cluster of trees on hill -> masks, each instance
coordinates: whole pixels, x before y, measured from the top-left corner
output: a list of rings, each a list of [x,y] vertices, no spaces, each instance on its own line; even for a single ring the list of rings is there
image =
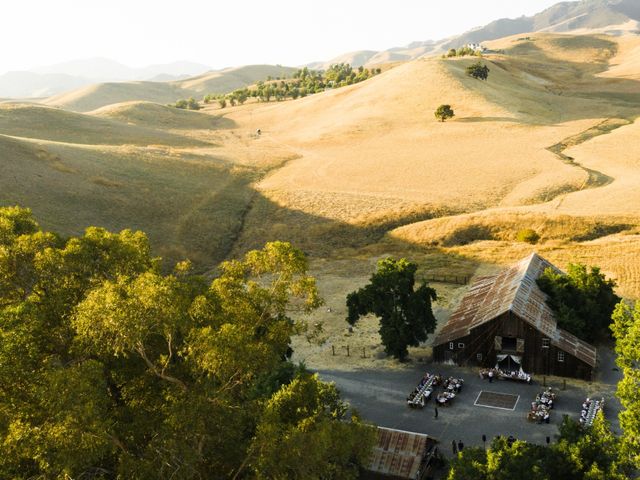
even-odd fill
[[[210,103],[217,101],[221,108],[231,105],[242,104],[250,97],[262,102],[268,102],[273,100],[280,101],[305,97],[312,94],[361,82],[382,72],[380,68],[368,69],[361,66],[356,69],[345,63],[331,65],[326,71],[309,69],[305,67],[296,71],[291,78],[268,79],[264,81],[259,81],[255,86],[236,90],[228,94],[220,95],[210,94],[204,97],[204,103]]]
[[[191,274],[188,262],[179,263],[170,274],[162,273],[159,259],[152,257],[146,235],[126,230],[116,234],[91,226],[83,236],[66,239],[41,230],[27,209],[0,207],[0,478],[23,479],[41,478],[160,479],[237,478],[357,478],[361,465],[368,460],[376,431],[349,414],[336,389],[289,361],[291,336],[302,327],[290,317],[292,311],[307,312],[321,304],[313,278],[308,275],[304,254],[287,243],[275,242],[220,266],[219,276],[211,282]]]
[[[252,87],[237,89],[230,93],[224,94],[206,94],[202,100],[206,104],[217,102],[220,108],[244,104],[250,97],[262,102],[278,101],[301,98],[330,89],[337,88],[361,82],[373,76],[381,73],[381,68],[368,69],[361,66],[356,69],[345,63],[331,65],[327,71],[309,69],[305,67],[296,71],[291,78],[281,78],[273,79],[269,76],[266,81],[259,81]],[[177,108],[195,110],[203,108],[193,97],[168,105]]]
[[[187,99],[178,100],[175,104],[168,104],[170,106],[181,109],[196,110],[196,111],[202,108],[198,102],[192,96]]]
[[[480,50],[472,48],[468,46],[465,46],[457,49],[452,48],[445,54],[441,57],[446,58],[458,57],[469,56],[475,56],[482,57],[482,53]]]

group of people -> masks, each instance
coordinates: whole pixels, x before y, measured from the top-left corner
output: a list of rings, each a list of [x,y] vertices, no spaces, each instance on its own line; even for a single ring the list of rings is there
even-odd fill
[[[407,398],[407,403],[410,408],[423,408],[432,395],[435,389],[438,385],[442,385],[443,391],[436,395],[436,407],[447,405],[460,391],[465,381],[460,378],[449,377],[445,379],[440,375],[431,374],[426,372],[414,390]]]
[[[528,421],[535,421],[538,423],[550,423],[550,411],[553,407],[556,396],[551,387],[549,387],[544,391],[537,395],[535,401],[532,402],[531,406],[531,410],[528,415]]]
[[[484,379],[488,379],[490,383],[497,378],[510,380],[521,381],[531,383],[532,379],[532,375],[520,370],[508,371],[497,368],[480,369],[480,377]]]
[[[411,392],[407,398],[407,404],[412,408],[423,408],[428,400],[431,396],[435,387],[441,382],[441,377],[438,375],[434,375],[427,372],[422,378],[417,387]]]
[[[464,383],[464,380],[460,378],[449,377],[443,381],[443,391],[437,395],[436,400],[437,404],[443,406],[447,405],[455,398],[456,394],[460,392]]]
[[[587,398],[583,403],[581,411],[580,420],[579,420],[582,425],[591,426],[595,417],[598,412],[604,408],[604,397],[599,400]]]

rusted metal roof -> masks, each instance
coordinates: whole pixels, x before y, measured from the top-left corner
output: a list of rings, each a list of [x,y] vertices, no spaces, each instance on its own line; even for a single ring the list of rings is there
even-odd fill
[[[459,306],[439,333],[435,341],[436,346],[468,335],[472,329],[510,311],[550,338],[552,344],[590,365],[594,367],[596,363],[596,348],[579,339],[574,335],[557,327],[557,322],[553,312],[546,302],[547,296],[538,286],[536,281],[545,269],[550,268],[560,272],[559,269],[538,255],[534,253],[516,264],[501,271],[496,275],[479,277],[471,287]]]
[[[380,474],[409,479],[417,479],[421,466],[428,450],[437,441],[424,434],[378,427],[378,441],[374,448],[368,470]]]

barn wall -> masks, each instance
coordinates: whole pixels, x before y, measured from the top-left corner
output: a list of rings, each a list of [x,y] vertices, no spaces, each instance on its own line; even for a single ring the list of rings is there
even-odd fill
[[[549,339],[544,334],[511,312],[507,312],[493,320],[485,323],[471,330],[470,334],[453,340],[454,348],[450,349],[450,341],[434,347],[434,360],[439,362],[451,360],[460,365],[490,367],[496,365],[497,353],[512,353],[522,356],[522,367],[525,372],[540,375],[553,375],[571,377],[591,380],[592,374],[592,367],[565,351],[564,362],[558,362],[558,356],[559,348],[549,343],[549,348],[543,348],[543,339]],[[524,352],[508,351],[495,351],[495,336],[524,339]],[[459,344],[465,344],[462,349]]]

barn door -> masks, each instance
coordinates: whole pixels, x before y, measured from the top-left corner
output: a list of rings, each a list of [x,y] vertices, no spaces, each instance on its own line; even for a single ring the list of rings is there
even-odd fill
[[[502,349],[502,337],[500,336],[495,336],[494,345],[495,350],[497,351],[501,351]]]
[[[518,338],[517,341],[516,348],[516,352],[519,353],[524,353],[525,349],[525,340],[521,338]]]

